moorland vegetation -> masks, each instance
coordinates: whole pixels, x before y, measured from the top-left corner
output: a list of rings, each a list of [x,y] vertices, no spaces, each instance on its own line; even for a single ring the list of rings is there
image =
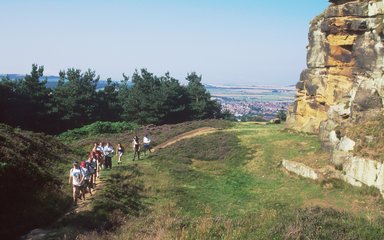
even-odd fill
[[[63,214],[65,210],[71,203],[70,187],[66,184],[68,168],[73,160],[81,158],[81,152],[66,145],[54,137],[39,133],[35,133],[0,124],[0,200],[1,204],[0,213],[0,239],[13,239],[18,235],[32,228],[45,225],[53,221]]]
[[[380,211],[384,204],[379,193],[368,188],[355,188],[337,180],[318,183],[291,175],[283,170],[279,164],[282,159],[293,159],[299,157],[314,159],[321,153],[321,144],[316,136],[286,131],[279,125],[257,125],[253,123],[237,123],[214,120],[205,120],[169,125],[140,127],[118,133],[87,134],[81,138],[76,134],[71,137],[65,134],[65,140],[70,148],[87,152],[95,140],[105,139],[114,145],[118,142],[125,144],[136,134],[150,133],[154,141],[154,145],[159,145],[189,131],[209,127],[216,128],[214,132],[175,142],[167,147],[156,151],[137,162],[132,162],[132,150],[123,156],[123,164],[102,172],[103,187],[95,196],[89,208],[76,214],[69,214],[50,226],[46,239],[206,239],[379,239],[384,233],[382,227],[383,220]]]

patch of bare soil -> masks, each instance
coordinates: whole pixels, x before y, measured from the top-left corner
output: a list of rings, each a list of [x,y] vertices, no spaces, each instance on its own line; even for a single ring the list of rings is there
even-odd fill
[[[153,148],[153,151],[167,147],[181,140],[195,137],[201,135],[216,132],[217,130],[216,128],[208,127],[202,127],[179,135],[165,142],[160,144]]]

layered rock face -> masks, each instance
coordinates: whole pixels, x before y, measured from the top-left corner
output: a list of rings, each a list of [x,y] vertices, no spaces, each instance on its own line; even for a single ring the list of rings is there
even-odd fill
[[[302,72],[300,79],[296,86],[297,92],[295,101],[288,114],[287,127],[295,130],[319,134],[324,146],[333,152],[331,162],[342,168],[346,179],[352,183],[357,182],[376,187],[384,193],[384,165],[376,159],[365,159],[353,152],[356,139],[351,139],[348,135],[354,128],[376,118],[384,113],[383,105],[384,101],[384,0],[330,0],[331,4],[323,13],[311,22],[309,34],[309,42],[307,60],[307,69]]]
[[[330,131],[346,123],[355,124],[380,112],[383,108],[384,84],[383,72],[384,68],[384,0],[361,1],[333,0],[331,5],[319,16],[314,19],[310,26],[307,62],[307,69],[302,72],[300,79],[296,86],[297,94],[295,102],[289,111],[286,127],[305,132],[320,133],[325,139]]]

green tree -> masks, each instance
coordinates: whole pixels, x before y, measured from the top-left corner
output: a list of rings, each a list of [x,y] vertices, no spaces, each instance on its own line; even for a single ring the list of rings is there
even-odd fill
[[[140,72],[136,70],[132,77],[132,86],[125,94],[125,99],[123,100],[127,103],[123,104],[124,108],[124,115],[128,117],[127,121],[128,120],[134,121],[142,124],[146,124],[150,123],[157,124],[160,122],[161,114],[158,110],[159,110],[160,100],[156,97],[158,97],[158,91],[161,84],[159,78],[155,76],[149,72],[145,69],[141,69]]]
[[[118,100],[118,96],[119,84],[115,82],[112,82],[112,78],[108,78],[107,81],[106,86],[101,90],[97,92],[97,96],[99,104],[98,118],[102,121],[117,121],[121,120],[120,113],[121,115],[122,108]]]
[[[237,121],[237,120],[234,114],[233,114],[227,109],[226,109],[222,111],[221,116],[224,119],[230,121]]]
[[[152,124],[175,123],[188,120],[188,110],[189,98],[185,87],[181,86],[178,80],[170,76],[170,74],[166,72],[165,76],[158,77],[144,69],[141,69],[140,72],[136,70],[132,77],[132,87],[128,86],[128,78],[123,74],[124,78],[118,92],[118,98],[123,110],[123,117],[125,120],[134,121],[143,124]]]
[[[127,121],[133,119],[130,115],[130,102],[128,101],[129,93],[130,95],[129,77],[127,76],[123,73],[123,78],[118,86],[117,97],[118,103],[122,110],[120,113],[120,118]]]
[[[161,119],[161,123],[174,123],[183,122],[188,120],[188,107],[189,101],[187,91],[185,87],[181,86],[178,80],[170,76],[167,72],[164,76],[160,78],[161,85],[159,91],[158,97],[159,101],[159,110],[162,114]]]
[[[49,91],[46,87],[47,79],[41,80],[40,80],[43,76],[44,71],[44,67],[42,66],[38,66],[37,64],[33,64],[32,67],[31,73],[30,75],[26,75],[24,79],[20,82],[19,88],[21,94],[28,97],[31,100],[35,102],[40,102],[43,100],[45,100],[49,92]]]
[[[282,121],[286,121],[287,116],[286,111],[287,110],[282,109],[278,111],[276,115],[276,118],[278,118]]]
[[[12,80],[8,77],[2,78],[0,84],[1,106],[1,121],[12,126],[18,126],[27,130],[40,131],[44,131],[47,129],[47,125],[50,121],[49,109],[50,105],[50,99],[49,95],[51,90],[46,87],[47,79],[41,80],[44,71],[44,67],[33,63],[31,73],[26,75],[23,79]]]
[[[18,81],[13,81],[7,76],[1,78],[0,85],[0,110],[1,112],[0,117],[0,121],[8,124],[14,126],[19,126],[21,117],[23,112],[21,109],[22,105],[21,96],[18,90]]]
[[[66,71],[60,71],[59,76],[60,78],[58,84],[53,93],[54,105],[52,111],[56,113],[61,120],[57,125],[57,130],[64,130],[82,126],[99,120],[98,111],[99,104],[97,96],[96,88],[99,81],[99,76],[96,76],[95,71],[90,70],[90,69],[83,73],[78,69],[71,68]]]
[[[188,82],[187,88],[187,92],[189,96],[190,102],[189,108],[191,112],[191,119],[193,120],[197,119],[216,118],[221,118],[221,106],[217,101],[211,100],[211,96],[209,92],[205,88],[201,82],[202,80],[202,75],[198,76],[195,72],[191,72],[193,73],[187,75],[186,79]]]

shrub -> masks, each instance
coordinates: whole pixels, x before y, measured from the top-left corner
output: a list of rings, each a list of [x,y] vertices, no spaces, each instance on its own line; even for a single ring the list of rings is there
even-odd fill
[[[2,205],[0,212],[0,239],[7,239],[14,238],[32,228],[49,223],[62,214],[71,201],[69,185],[65,184],[67,180],[67,170],[69,171],[70,162],[79,157],[72,150],[51,136],[24,131],[0,124],[0,201]]]
[[[59,139],[65,140],[67,141],[76,140],[89,136],[96,136],[101,134],[112,133],[120,133],[136,129],[138,126],[137,124],[129,122],[103,122],[99,121],[88,125],[84,126],[80,128],[72,129],[74,130],[69,130],[59,135]]]

